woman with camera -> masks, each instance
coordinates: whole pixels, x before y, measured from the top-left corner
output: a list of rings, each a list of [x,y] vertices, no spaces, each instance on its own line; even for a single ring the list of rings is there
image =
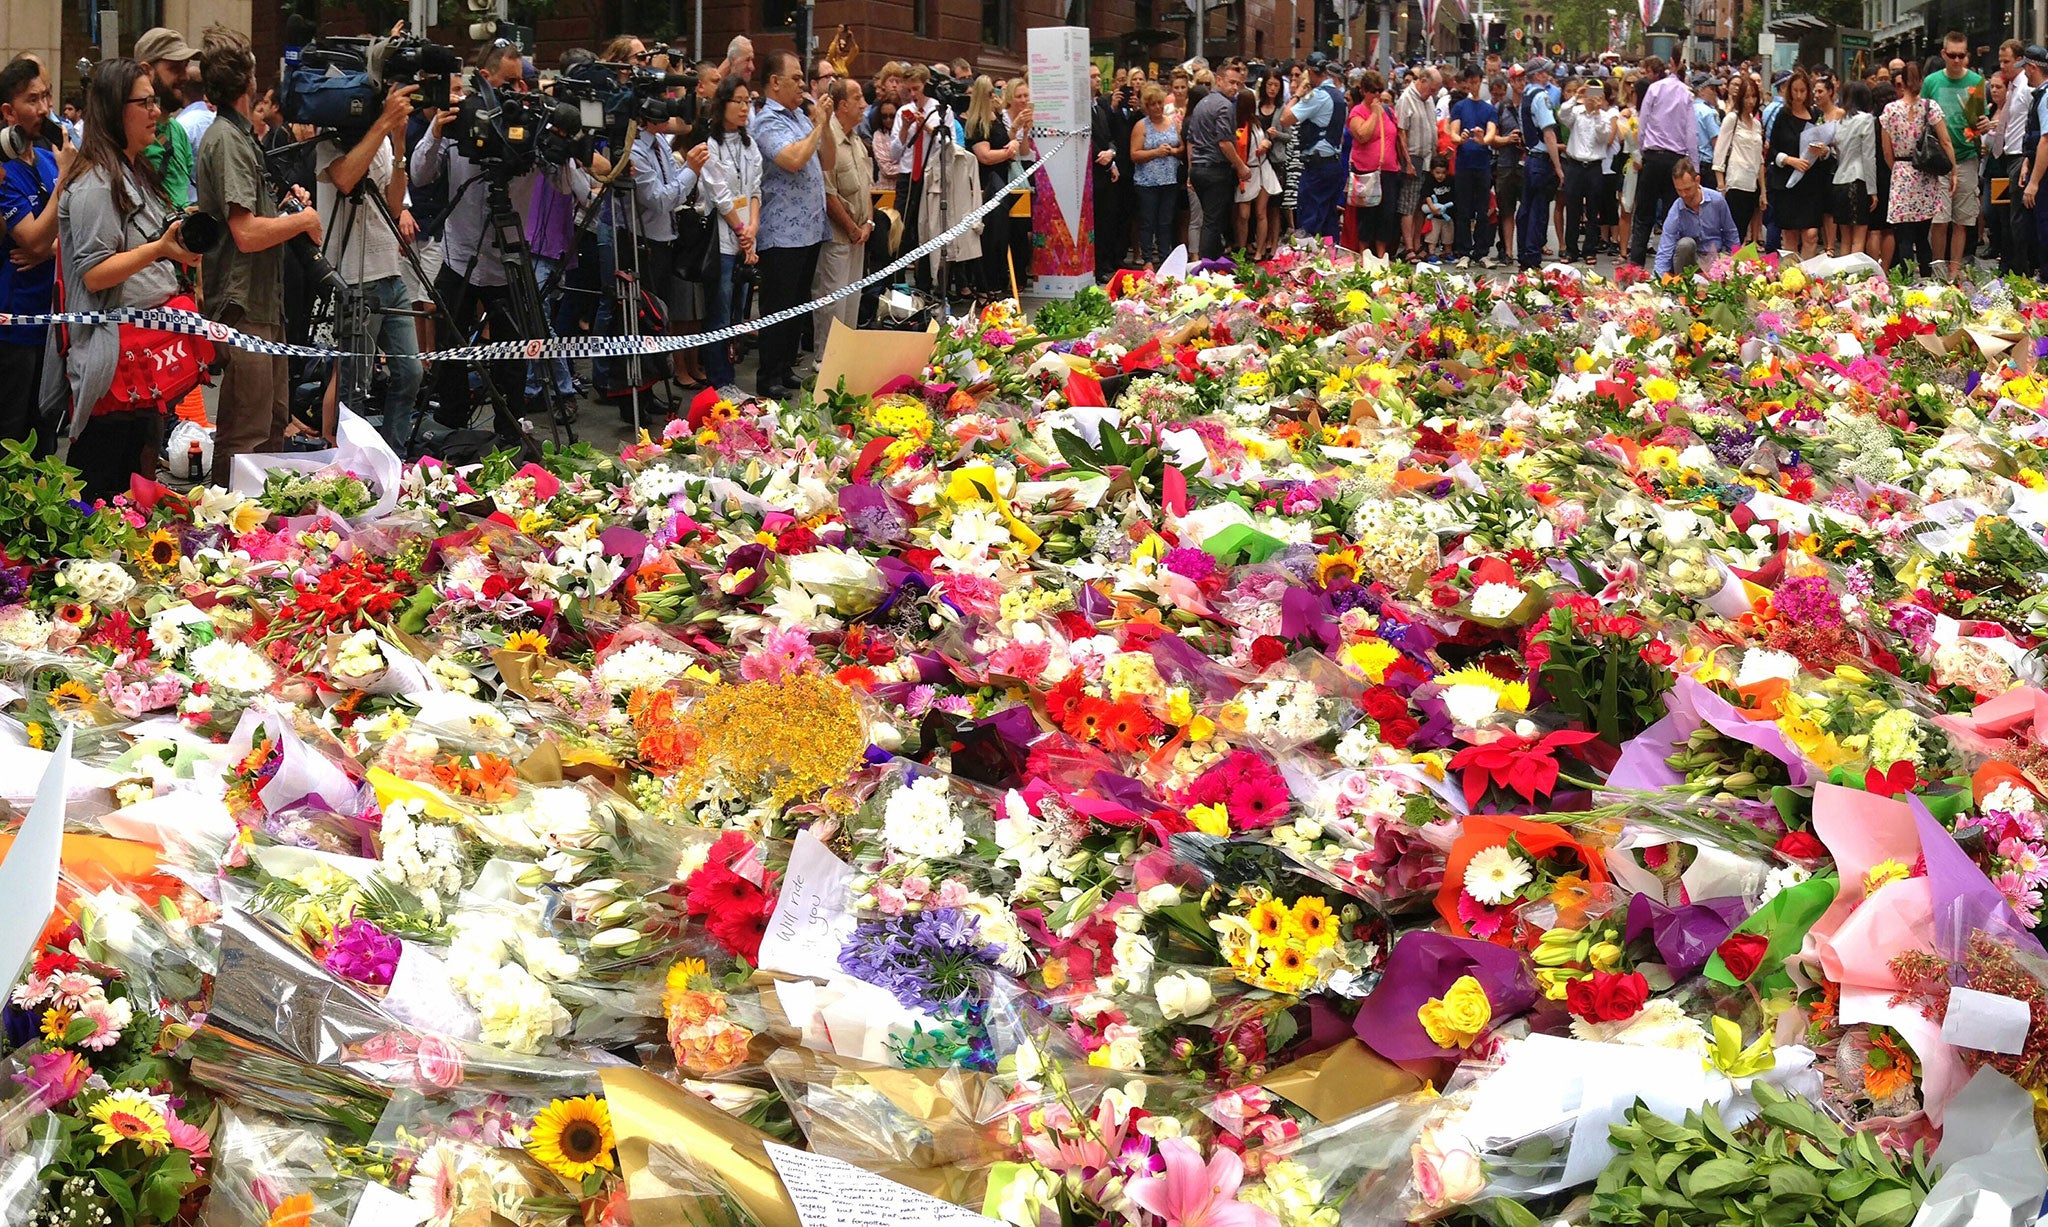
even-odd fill
[[[60,273],[67,312],[160,307],[181,291],[179,266],[195,266],[200,257],[179,243],[186,221],[178,218],[143,151],[157,139],[158,99],[147,67],[122,57],[95,66],[85,97],[85,132],[59,212]],[[152,363],[150,353],[124,354],[118,324],[69,325],[66,361],[46,363],[43,393],[46,420],[54,420],[68,392],[73,440],[68,459],[81,473],[87,498],[110,498],[128,490],[131,474],[154,476],[166,403],[132,403],[112,393],[124,362]]]

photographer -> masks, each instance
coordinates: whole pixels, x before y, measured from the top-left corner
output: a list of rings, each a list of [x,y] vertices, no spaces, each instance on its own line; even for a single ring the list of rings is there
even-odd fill
[[[449,204],[444,217],[442,264],[434,285],[464,335],[439,339],[444,346],[465,345],[479,315],[488,319],[492,337],[502,340],[523,336],[511,314],[506,270],[496,237],[489,234],[486,173],[504,173],[504,167],[489,171],[473,162],[457,140],[457,121],[469,114],[479,123],[493,123],[496,92],[521,76],[522,60],[516,47],[494,45],[483,50],[478,67],[480,111],[455,107],[441,113],[411,154],[410,171],[413,184],[430,186],[445,181]],[[472,412],[468,381],[471,366],[462,363],[438,362],[434,380],[441,422],[458,427],[468,424]],[[515,419],[525,413],[525,363],[513,361],[482,366]],[[580,202],[589,199],[590,179],[572,162],[550,171],[550,182]],[[536,166],[511,177],[506,188],[515,211],[528,209],[541,169]],[[517,423],[500,421],[494,427],[507,442]]]
[[[677,237],[676,212],[687,206],[702,212],[709,206],[697,190],[699,174],[711,154],[709,145],[701,141],[685,152],[675,151],[670,134],[654,129],[674,126],[667,123],[641,126],[631,147],[630,169],[637,224],[642,247],[639,267],[643,286],[668,305],[671,324],[699,319],[692,282],[685,291],[676,286],[674,274],[674,245]]]
[[[179,265],[195,265],[200,257],[178,245],[182,227],[145,152],[157,137],[158,101],[147,67],[131,59],[111,59],[94,67],[85,96],[85,135],[58,203],[58,251],[66,308],[80,313],[161,306],[179,291]],[[109,498],[128,490],[132,474],[154,475],[166,405],[131,406],[107,399],[122,358],[119,325],[109,323],[54,329],[42,378],[42,421],[64,422],[73,439],[68,460],[81,474],[86,498]]]
[[[912,64],[904,75],[905,95],[898,109],[893,133],[901,167],[896,183],[898,208],[902,216],[905,248],[918,246],[924,238],[920,215],[927,168],[937,166],[942,131],[951,128],[956,144],[963,140],[952,110],[928,95],[932,74],[926,66]],[[919,261],[916,274],[920,285],[930,287],[930,261]]]
[[[762,209],[757,245],[760,261],[762,314],[770,315],[801,303],[815,276],[819,253],[827,232],[824,176],[819,151],[830,116],[829,104],[815,103],[808,115],[797,109],[803,101],[803,66],[796,54],[772,50],[764,58],[766,101],[751,123],[751,133],[763,160]],[[794,374],[801,320],[790,320],[762,329],[757,393],[766,398],[792,395],[800,386]]]
[[[51,310],[56,267],[54,260],[59,202],[76,152],[58,127],[59,145],[54,151],[44,141],[52,95],[38,63],[23,56],[0,68],[0,117],[22,148],[19,156],[8,159],[0,176],[0,310],[15,314],[41,314]],[[53,453],[56,432],[38,423],[36,412],[49,327],[39,325],[0,326],[0,439],[22,440],[35,433],[37,454]]]
[[[344,316],[339,346],[352,355],[340,363],[338,391],[341,403],[365,415],[378,349],[385,353],[390,371],[382,405],[382,431],[394,449],[403,455],[412,435],[414,410],[422,377],[413,318],[401,312],[410,310],[411,296],[401,271],[404,266],[399,244],[414,242],[418,231],[406,207],[407,185],[403,141],[417,85],[391,88],[376,122],[344,153],[336,141],[322,141],[315,156],[319,216],[329,233],[330,262],[361,297],[363,310]],[[358,198],[359,190],[381,194],[399,229],[395,234],[375,204]]]
[[[302,211],[283,217],[266,177],[263,156],[250,120],[255,97],[255,62],[245,36],[216,24],[204,34],[200,56],[202,83],[218,114],[194,157],[198,209],[225,222],[227,236],[201,266],[206,316],[252,336],[273,341],[283,340],[283,244],[302,234],[319,244],[323,226],[302,188],[291,189]],[[234,456],[247,452],[269,452],[281,449],[289,418],[289,380],[286,358],[239,348],[227,348],[218,405],[210,484],[227,486]]]

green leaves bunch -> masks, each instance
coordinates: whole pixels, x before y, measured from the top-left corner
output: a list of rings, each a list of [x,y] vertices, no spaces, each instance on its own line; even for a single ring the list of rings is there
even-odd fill
[[[1759,1119],[1740,1129],[1731,1129],[1713,1107],[1687,1114],[1682,1124],[1658,1117],[1639,1102],[1609,1134],[1618,1153],[1598,1177],[1589,1220],[1598,1227],[1635,1225],[1744,1224],[1767,1227],[1907,1227],[1936,1177],[1919,1143],[1907,1159],[1886,1152],[1871,1132],[1850,1133],[1806,1100],[1787,1096],[1758,1080],[1751,1088],[1761,1107]]]

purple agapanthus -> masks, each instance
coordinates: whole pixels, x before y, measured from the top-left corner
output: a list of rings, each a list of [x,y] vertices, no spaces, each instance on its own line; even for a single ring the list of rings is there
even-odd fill
[[[402,949],[401,940],[387,934],[371,921],[354,919],[337,926],[323,963],[328,970],[347,979],[367,985],[388,986],[392,981]]]
[[[840,968],[860,979],[887,990],[906,1006],[934,1011],[955,1008],[975,991],[978,974],[996,965],[999,951],[982,940],[975,916],[957,908],[931,908],[919,912],[860,923],[839,954]]]

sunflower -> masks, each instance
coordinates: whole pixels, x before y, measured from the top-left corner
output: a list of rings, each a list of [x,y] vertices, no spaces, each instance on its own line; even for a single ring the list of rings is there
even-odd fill
[[[168,528],[159,528],[148,536],[133,556],[139,566],[153,574],[160,575],[174,567],[183,554],[177,537]]]
[[[61,713],[77,713],[92,703],[95,697],[91,689],[76,680],[67,680],[52,688],[48,696],[51,709]]]
[[[507,637],[502,649],[508,652],[528,652],[544,655],[548,652],[550,645],[548,638],[539,632],[531,630],[522,630]]]
[[[114,1091],[88,1108],[88,1115],[97,1122],[92,1130],[103,1139],[98,1152],[103,1155],[122,1141],[134,1141],[150,1154],[162,1154],[168,1149],[171,1141],[161,1100],[137,1089]]]
[[[612,1169],[613,1128],[608,1103],[589,1095],[578,1098],[554,1100],[537,1116],[526,1142],[526,1149],[543,1165],[566,1180],[580,1181],[598,1168]]]

